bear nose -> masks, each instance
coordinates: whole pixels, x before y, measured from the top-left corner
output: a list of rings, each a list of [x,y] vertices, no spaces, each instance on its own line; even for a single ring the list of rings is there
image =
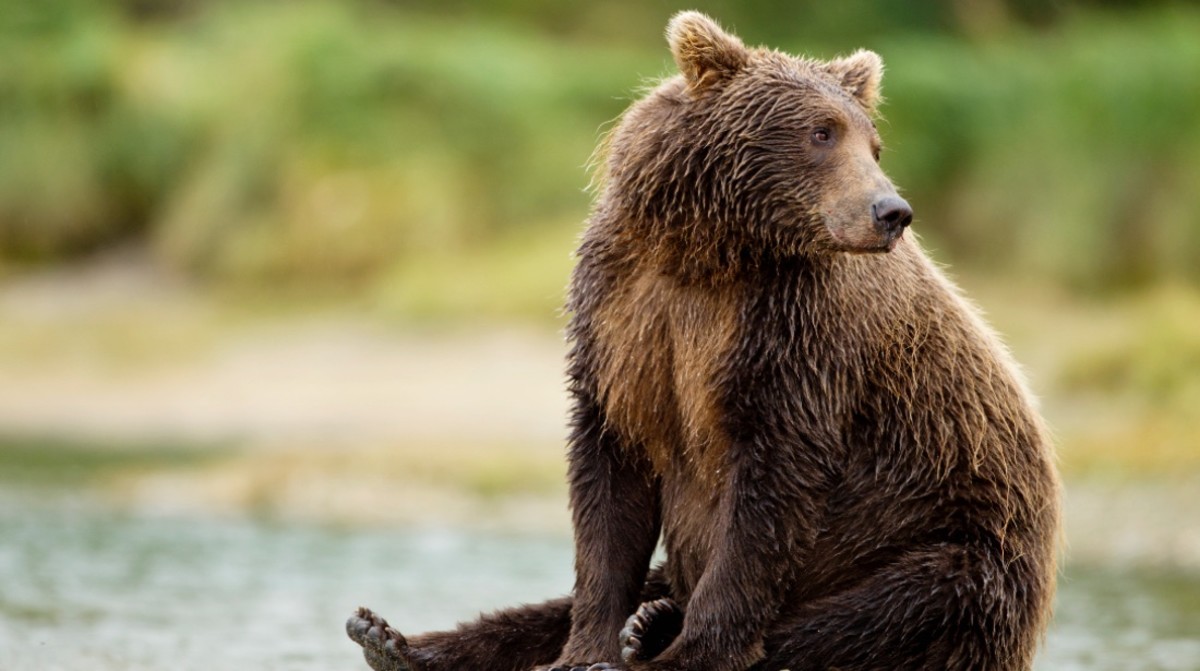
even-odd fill
[[[876,226],[886,233],[894,233],[901,230],[911,224],[913,213],[911,207],[904,199],[897,196],[886,196],[872,205],[872,212]]]

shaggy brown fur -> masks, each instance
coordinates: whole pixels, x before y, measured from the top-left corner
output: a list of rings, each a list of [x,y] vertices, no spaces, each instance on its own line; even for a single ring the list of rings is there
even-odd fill
[[[448,632],[405,639],[366,610],[348,624],[376,669],[525,671],[536,665],[571,667],[624,662],[637,671],[848,670],[1028,670],[1047,619],[1054,586],[1058,487],[1046,434],[1015,366],[988,328],[903,229],[912,215],[878,166],[879,140],[871,120],[879,99],[880,59],[869,51],[825,63],[747,47],[702,15],[685,12],[673,19],[667,33],[682,76],[670,78],[629,110],[610,138],[601,191],[583,240],[572,284],[569,376],[575,406],[568,458],[578,578],[572,598],[506,611]],[[646,573],[660,535],[668,558],[661,571]]]

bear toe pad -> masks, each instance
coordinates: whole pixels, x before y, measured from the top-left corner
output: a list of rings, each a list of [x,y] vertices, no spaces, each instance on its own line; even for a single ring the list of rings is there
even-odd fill
[[[413,671],[407,656],[408,647],[406,639],[396,630],[389,626],[386,620],[366,608],[360,608],[346,621],[346,630],[349,638],[362,647],[367,664],[375,671]]]

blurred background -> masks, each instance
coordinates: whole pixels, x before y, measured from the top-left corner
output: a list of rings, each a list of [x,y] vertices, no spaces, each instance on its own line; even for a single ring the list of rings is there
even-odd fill
[[[915,232],[988,314],[1024,364],[1056,434],[1066,486],[1067,547],[1057,615],[1038,669],[1200,670],[1200,5],[1170,1],[860,0],[825,2],[458,0],[108,0],[0,0],[0,669],[364,669],[340,625],[360,602],[376,608],[406,632],[446,626],[485,609],[562,594],[571,588],[571,550],[564,480],[563,301],[573,247],[588,209],[589,158],[601,135],[646,86],[674,70],[661,31],[675,10],[703,9],[750,42],[825,58],[867,46],[887,63],[883,165],[917,211]]]

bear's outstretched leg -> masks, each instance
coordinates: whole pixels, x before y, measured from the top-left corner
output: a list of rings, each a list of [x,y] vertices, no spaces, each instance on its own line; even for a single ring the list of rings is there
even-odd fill
[[[669,596],[656,600],[643,603],[629,619],[620,634],[621,653],[622,659],[627,665],[652,659],[665,650],[682,630],[684,615],[682,610]]]
[[[524,671],[553,662],[561,653],[570,630],[572,598],[567,597],[492,613],[450,631],[421,634],[407,639],[388,625],[385,619],[362,607],[345,623],[349,637],[363,647],[367,664],[376,671],[457,671],[487,668],[491,671]],[[661,567],[650,571],[641,594],[642,600],[651,601],[668,596],[670,590]]]
[[[363,607],[347,621],[346,627],[349,637],[363,647],[366,663],[376,671],[451,671],[487,668],[491,671],[528,671],[536,666],[548,664],[559,656],[570,630],[570,598],[560,598],[540,604],[507,609],[483,616],[478,620],[460,625],[456,630],[423,634],[407,639],[389,626],[385,620]]]
[[[946,544],[905,555],[870,579],[846,591],[812,601],[771,628],[765,642],[766,658],[754,667],[763,671],[813,671],[834,668],[870,671],[1027,671],[1048,611],[1048,599],[1052,589],[1036,556],[1004,556],[1003,550]]]

